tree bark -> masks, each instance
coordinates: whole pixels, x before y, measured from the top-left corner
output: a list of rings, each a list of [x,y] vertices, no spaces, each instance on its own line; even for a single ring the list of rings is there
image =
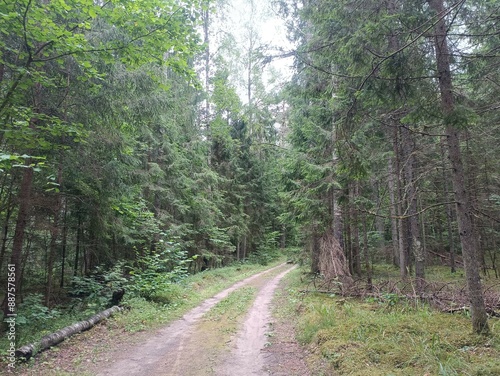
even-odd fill
[[[82,231],[81,214],[78,214],[77,230],[76,237],[75,255],[73,267],[73,276],[77,276],[79,271],[79,263],[82,238]]]
[[[49,249],[49,255],[47,265],[47,276],[45,298],[45,305],[50,308],[50,299],[52,294],[53,282],[54,270],[54,266],[57,250],[57,244],[59,236],[60,230],[60,223],[62,203],[62,197],[60,193],[57,193],[53,212],[54,214],[52,227],[50,233],[51,233],[51,237]],[[58,183],[60,188],[62,185],[62,163],[59,163],[58,172]]]
[[[9,225],[14,206],[11,200],[12,198],[12,191],[14,179],[11,179],[8,196],[7,195],[6,203],[5,221],[2,227],[2,236],[0,250],[0,270],[3,270],[3,265],[6,252],[9,232]]]
[[[121,311],[123,309],[117,305],[112,307],[92,316],[86,320],[75,323],[58,331],[45,336],[38,342],[23,346],[15,351],[16,357],[21,357],[27,360],[37,353],[57,344],[73,335],[87,330],[91,328],[101,321],[109,317],[114,313]]]
[[[404,179],[401,169],[401,151],[399,145],[400,144],[398,134],[399,122],[394,122],[393,148],[395,157],[393,166],[396,182],[395,186],[397,195],[396,198],[396,213],[398,217],[397,223],[398,233],[398,241],[399,257],[400,263],[399,263],[401,279],[406,279],[408,275],[409,263],[409,255],[407,251],[407,245],[408,243],[406,227],[407,221],[402,218],[403,214],[403,205],[404,197],[403,193]]]
[[[456,204],[457,217],[469,297],[471,304],[471,312],[472,326],[475,333],[485,334],[489,333],[489,329],[483,295],[477,258],[478,256],[477,244],[474,237],[472,218],[472,207],[469,195],[466,189],[466,181],[460,146],[459,130],[450,119],[455,110],[455,106],[450,63],[450,54],[447,41],[448,27],[444,18],[445,10],[443,0],[428,0],[429,5],[440,19],[436,22],[435,31],[435,50],[442,110],[445,120],[448,154],[451,164],[452,170],[451,174]]]
[[[18,198],[19,200],[19,206],[12,248],[12,252],[10,260],[10,264],[14,265],[15,269],[15,292],[17,297],[19,292],[21,277],[21,260],[24,237],[26,227],[28,220],[31,203],[31,194],[34,172],[33,168],[30,166],[28,161],[24,171]],[[2,306],[4,316],[8,315],[8,290],[6,290],[5,297]],[[7,283],[5,288],[8,288]]]
[[[368,236],[367,217],[365,213],[363,216],[363,242],[364,254],[365,268],[367,276],[367,283],[369,290],[372,290],[372,273],[370,261],[370,257],[368,243]]]
[[[244,235],[241,249],[241,260],[244,260],[247,256],[247,235]]]
[[[453,217],[452,208],[451,204],[446,204],[446,214],[448,238],[449,248],[450,262],[451,272],[454,273],[456,272],[455,257],[455,249],[453,231],[452,223]],[[444,196],[445,201],[448,202],[449,200],[449,186],[448,175],[446,172],[445,155],[444,146],[445,141],[443,138],[441,143],[442,161],[442,169]]]
[[[408,214],[413,208],[409,191],[414,189],[412,178],[412,170],[413,166],[410,166],[412,138],[412,135],[407,127],[401,125],[401,119],[406,110],[406,96],[401,85],[401,79],[404,74],[402,71],[396,73],[396,77],[395,84],[393,89],[400,104],[401,108],[394,111],[391,115],[391,124],[394,128],[393,143],[393,147],[395,158],[395,169],[397,174],[397,178],[396,182],[398,195],[398,205],[397,209],[399,218],[398,220],[400,260],[400,272],[402,280],[406,278],[411,269],[411,255],[413,240],[411,219],[409,220],[403,217],[403,213]],[[401,49],[400,37],[396,30],[391,30],[388,36],[388,42],[389,52],[392,53]],[[388,0],[387,5],[388,14],[392,16],[399,14],[401,6],[396,0]],[[403,210],[404,206],[410,210]]]
[[[355,180],[352,184],[352,188],[350,191],[351,197],[350,201],[351,219],[352,222],[350,227],[352,235],[351,236],[352,255],[353,261],[353,267],[354,271],[358,277],[361,277],[361,258],[359,232],[358,215],[358,211],[355,205],[356,198],[358,197],[359,191],[359,183]]]
[[[408,208],[407,210],[409,226],[409,231],[408,246],[415,260],[415,267],[416,287],[418,292],[421,292],[424,283],[425,273],[425,254],[422,246],[420,232],[419,220],[417,212],[417,194],[415,174],[415,143],[414,136],[407,127],[402,127],[403,154],[405,159],[404,168],[405,180],[407,185],[406,189]]]
[[[320,238],[316,231],[314,231],[312,235],[311,250],[311,273],[315,274],[319,274],[320,272],[320,243],[319,238]]]
[[[375,228],[377,235],[377,249],[384,252],[387,264],[392,262],[392,254],[390,254],[386,251],[384,235],[384,219],[380,216],[376,216],[374,222],[375,220]],[[372,186],[374,187],[373,200],[376,204],[376,211],[378,215],[380,213],[380,209],[382,205],[381,195],[380,182],[373,178],[371,182]]]
[[[210,53],[210,3],[208,0],[206,9],[202,12],[203,28],[205,50],[204,53],[204,75],[206,95],[204,113],[204,118],[202,122],[205,126],[205,130],[206,132],[205,136],[207,139],[207,145],[211,145],[212,136],[211,138],[210,119],[210,62],[211,58]],[[209,166],[212,164],[212,147],[207,147],[207,162]]]
[[[63,227],[62,230],[62,248],[61,269],[60,288],[64,287],[65,270],[66,264],[67,243],[68,227],[67,218],[68,204],[66,199],[64,202]]]
[[[395,174],[393,164],[393,158],[389,156],[388,161],[388,184],[390,200],[391,232],[392,238],[393,254],[393,263],[399,267],[400,263],[399,243],[398,234],[398,221],[396,217],[397,213],[396,206],[397,205],[396,201]]]
[[[349,268],[349,273],[354,276],[354,271],[353,267],[354,261],[352,249],[353,248],[352,243],[352,229],[351,231],[352,223],[350,207],[350,194],[348,189],[346,195],[348,202],[344,203],[342,208],[343,212],[344,223],[345,223],[343,230],[344,234],[345,242],[344,244]]]
[[[284,223],[281,227],[280,245],[281,250],[286,248],[286,243],[287,239],[286,237],[287,229],[285,224]]]

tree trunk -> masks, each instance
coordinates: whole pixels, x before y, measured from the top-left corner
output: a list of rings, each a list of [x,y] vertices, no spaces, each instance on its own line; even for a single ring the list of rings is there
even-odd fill
[[[286,235],[287,229],[285,224],[284,223],[281,227],[280,245],[281,250],[286,248],[286,240],[287,242]]]
[[[62,203],[62,195],[58,192],[56,199],[53,212],[54,214],[53,222],[51,230],[51,239],[49,249],[49,255],[47,265],[47,279],[46,283],[45,304],[48,307],[50,307],[50,299],[52,294],[53,282],[54,270],[54,266],[57,250],[57,242],[59,237],[60,229],[60,222]],[[62,185],[62,163],[59,163],[58,174],[58,182],[60,188]]]
[[[39,352],[49,348],[76,334],[91,328],[101,321],[109,317],[114,313],[121,311],[122,307],[114,306],[92,316],[86,320],[73,324],[58,331],[45,336],[38,342],[23,346],[15,351],[16,357],[21,357],[27,359]]]
[[[415,267],[416,287],[418,292],[421,292],[423,286],[425,275],[425,256],[421,242],[420,230],[418,213],[417,198],[417,192],[415,174],[415,159],[414,155],[415,149],[415,143],[414,136],[407,127],[402,127],[403,154],[405,159],[404,168],[405,179],[407,186],[406,190],[408,207],[407,211],[409,226],[409,234],[408,245],[415,260]]]
[[[399,218],[398,222],[400,263],[400,274],[402,279],[406,279],[411,267],[411,246],[412,242],[411,231],[411,223],[405,218],[403,218],[403,214],[407,212],[403,207],[411,209],[408,192],[405,192],[406,187],[412,188],[413,182],[408,180],[408,171],[409,173],[408,159],[411,155],[408,145],[411,144],[411,135],[408,129],[401,124],[401,119],[406,109],[406,98],[401,86],[399,83],[403,72],[397,72],[396,75],[395,85],[393,89],[397,99],[400,103],[400,108],[394,111],[391,115],[391,124],[394,129],[393,140],[393,148],[395,157],[394,166],[397,174],[397,178],[396,182],[398,195],[397,204],[398,202],[397,210]],[[390,30],[388,37],[388,45],[390,53],[400,50],[401,46],[399,33],[395,30]],[[400,12],[401,5],[395,0],[389,0],[387,4],[388,15],[395,16]]]
[[[76,239],[76,245],[74,262],[73,269],[73,276],[77,276],[78,275],[79,267],[79,260],[81,252],[82,232],[81,216],[79,213],[78,216],[77,228]]]
[[[378,251],[383,251],[387,263],[392,263],[392,254],[386,251],[384,235],[385,231],[384,230],[384,218],[378,215],[375,218],[375,228],[377,235],[377,247]],[[374,187],[373,200],[376,204],[376,213],[380,215],[380,210],[382,205],[381,198],[381,194],[380,183],[373,178],[371,181],[372,186]]]
[[[456,272],[455,257],[455,251],[453,231],[452,223],[453,217],[452,208],[451,204],[446,204],[446,218],[447,222],[448,242],[449,248],[450,262],[451,272],[454,273]],[[446,169],[444,145],[445,140],[443,138],[441,143],[442,161],[442,169],[444,196],[445,201],[448,202],[449,200],[449,187],[448,174],[446,173]]]
[[[390,199],[391,233],[392,237],[393,257],[393,263],[398,266],[400,265],[399,240],[398,237],[398,225],[396,203],[395,177],[395,175],[393,164],[392,157],[388,157],[388,186]]]
[[[247,256],[247,235],[244,235],[241,250],[241,259],[244,260]]]
[[[447,35],[448,29],[444,17],[445,12],[443,0],[427,0],[430,6],[440,18],[435,27],[435,49],[442,111],[445,118],[447,146],[452,169],[452,181],[455,197],[458,224],[469,297],[471,304],[471,315],[473,331],[477,333],[487,334],[489,331],[477,258],[478,256],[477,244],[474,237],[472,219],[472,207],[466,187],[466,181],[460,146],[459,130],[449,119],[455,110],[450,62],[450,54],[447,42]]]
[[[478,191],[477,172],[479,169],[472,156],[469,143],[471,137],[469,129],[464,129],[465,139],[464,174],[466,177],[466,189],[468,192],[469,198],[471,201],[471,207],[477,207],[479,202]],[[487,268],[483,243],[484,238],[480,236],[482,235],[478,228],[478,224],[475,216],[471,216],[474,237],[478,254],[478,261],[483,272],[485,275],[487,272]]]
[[[311,273],[315,274],[319,274],[320,272],[320,247],[319,236],[316,231],[314,231],[312,236],[311,249]]]
[[[54,218],[52,225],[51,232],[50,230],[51,236],[47,261],[47,270],[46,287],[45,292],[44,303],[46,307],[50,307],[50,299],[52,294],[53,280],[54,270],[53,272],[57,248],[57,242],[59,234],[59,227],[58,218]],[[57,217],[58,215],[56,212],[55,214]]]
[[[0,250],[0,270],[3,270],[3,265],[6,251],[9,232],[9,225],[11,216],[13,212],[13,204],[11,201],[12,195],[12,191],[14,179],[11,179],[8,196],[6,202],[5,222],[2,227],[2,236]]]
[[[204,75],[206,95],[204,112],[203,117],[205,118],[201,121],[204,123],[206,132],[205,136],[207,140],[207,145],[210,145],[207,149],[207,162],[210,167],[212,160],[212,149],[211,144],[210,113],[210,63],[211,59],[210,52],[210,15],[211,11],[209,2],[207,2],[207,6],[205,10],[202,11],[203,28],[204,40],[204,49],[205,47],[204,56]]]
[[[495,274],[495,278],[499,279],[499,271],[496,264],[497,254],[497,241],[495,236],[492,236],[491,239],[492,245],[491,252],[491,256],[490,256],[493,269]],[[495,225],[493,221],[491,221],[491,228],[494,228]]]
[[[398,234],[398,240],[399,258],[400,262],[399,266],[401,279],[406,279],[408,274],[409,259],[406,245],[407,241],[406,221],[402,218],[403,214],[403,208],[402,208],[404,199],[403,190],[403,183],[404,177],[401,171],[401,151],[399,145],[400,144],[398,134],[399,123],[394,123],[393,148],[395,157],[393,166],[394,170],[394,175],[396,180],[396,184],[395,186],[397,195],[396,198],[396,213],[398,218],[397,222]]]
[[[420,221],[421,226],[421,230],[422,246],[424,255],[427,257],[427,242],[425,220],[425,216],[426,214],[423,209],[422,204],[422,200],[420,200],[420,210],[421,214],[419,219]],[[425,263],[427,263],[427,260],[425,260]]]
[[[351,196],[350,202],[351,218],[352,223],[350,227],[352,233],[351,240],[352,252],[353,264],[353,268],[357,276],[361,278],[361,264],[360,243],[359,236],[358,215],[358,211],[355,206],[355,202],[357,197],[359,193],[359,186],[357,181],[352,183],[352,188],[350,192]]]
[[[352,276],[354,274],[353,265],[352,238],[352,233],[351,229],[352,223],[351,224],[350,205],[349,199],[350,195],[348,191],[346,195],[348,202],[343,204],[343,217],[345,221],[344,231],[345,245],[346,255],[349,268],[349,272]]]
[[[367,218],[366,214],[364,215],[363,216],[363,242],[364,254],[365,268],[367,275],[367,284],[370,291],[371,291],[373,286],[372,283],[372,274],[370,262],[370,259],[368,243],[368,236],[367,231],[368,233],[367,222]]]
[[[67,221],[67,216],[68,204],[66,199],[64,202],[63,226],[62,231],[62,244],[61,271],[60,284],[60,288],[64,288],[65,268],[66,264],[67,244],[68,226]]]
[[[28,221],[29,213],[31,206],[31,193],[34,173],[34,169],[30,166],[28,161],[24,169],[23,177],[19,193],[19,206],[12,248],[12,252],[10,260],[10,264],[14,265],[15,271],[15,294],[18,295],[20,287],[21,273],[21,260],[25,229]],[[5,296],[2,305],[4,316],[8,314],[8,287],[6,283],[5,289],[6,288]]]

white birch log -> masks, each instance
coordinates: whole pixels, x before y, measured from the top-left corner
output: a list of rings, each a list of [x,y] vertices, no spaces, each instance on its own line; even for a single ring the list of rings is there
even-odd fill
[[[92,316],[86,320],[78,322],[41,338],[38,342],[29,344],[21,347],[15,351],[16,357],[21,357],[27,360],[35,354],[59,343],[73,335],[87,330],[91,328],[101,321],[115,313],[122,310],[122,307],[114,306]]]

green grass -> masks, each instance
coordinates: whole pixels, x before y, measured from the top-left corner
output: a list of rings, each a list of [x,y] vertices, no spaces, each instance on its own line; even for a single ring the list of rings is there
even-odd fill
[[[198,325],[198,331],[201,335],[203,339],[203,345],[200,345],[200,350],[202,346],[206,352],[211,351],[211,349],[223,349],[226,344],[229,343],[232,335],[237,332],[239,326],[246,314],[248,309],[254,300],[257,290],[255,287],[242,287],[231,293],[225,298],[218,303],[208,312],[203,316],[203,320]]]
[[[313,354],[312,363],[319,361],[327,364],[326,374],[359,375],[477,375],[500,375],[500,320],[493,318],[489,320],[492,333],[490,337],[472,335],[470,319],[465,315],[440,313],[429,308],[423,304],[415,305],[402,300],[379,301],[372,299],[363,300],[346,298],[325,294],[301,294],[297,291],[306,288],[308,282],[301,282],[299,271],[290,274],[289,294],[293,297],[290,303],[299,315],[297,336],[299,341],[308,346]],[[433,272],[437,282],[441,273],[439,269]]]
[[[451,273],[451,268],[444,266],[427,266],[425,271],[426,275],[426,281],[431,282],[445,282],[443,283],[452,282],[461,282],[465,283],[463,270],[458,268],[455,273]],[[374,278],[381,280],[396,280],[400,279],[400,273],[399,268],[393,265],[389,264],[375,264],[371,267],[374,274]]]
[[[204,320],[219,321],[226,319],[232,321],[239,317],[242,313],[246,313],[248,308],[255,297],[256,292],[256,288],[252,287],[243,287],[231,293],[214,306],[208,313],[204,315]]]

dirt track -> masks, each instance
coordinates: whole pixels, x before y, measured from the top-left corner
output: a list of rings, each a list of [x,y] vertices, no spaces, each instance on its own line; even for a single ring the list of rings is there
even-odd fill
[[[270,303],[278,283],[293,267],[283,264],[243,280],[207,300],[175,322],[162,329],[144,343],[117,356],[111,364],[106,364],[107,368],[98,371],[98,376],[146,375],[199,376],[206,375],[227,376],[268,375],[266,362],[275,361],[275,357],[266,357],[264,351],[267,341],[268,325],[271,320]],[[231,293],[244,286],[254,286],[257,290],[257,295],[250,309],[243,317],[243,322],[236,334],[228,341],[220,342],[225,337],[219,332],[211,330],[203,323],[203,315]]]

